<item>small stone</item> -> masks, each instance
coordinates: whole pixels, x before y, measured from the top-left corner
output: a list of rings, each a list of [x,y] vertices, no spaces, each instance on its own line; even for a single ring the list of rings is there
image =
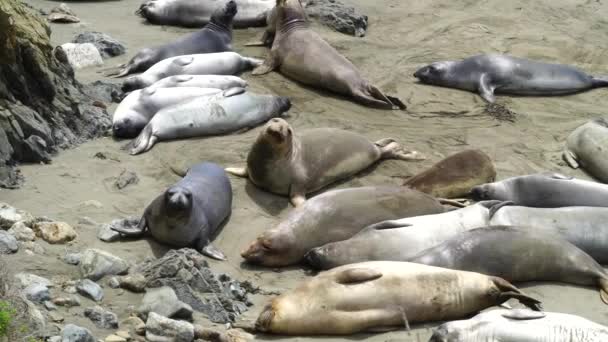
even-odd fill
[[[132,338],[131,337],[130,333],[127,331],[118,331],[114,334],[116,335],[123,338],[128,339]]]
[[[94,249],[87,249],[82,256],[80,264],[80,270],[83,277],[93,280],[98,280],[107,275],[120,275],[128,273],[129,266],[127,262],[105,251]]]
[[[46,287],[52,287],[53,283],[49,280],[45,278],[33,274],[27,273],[18,273],[14,276],[17,281],[17,285],[21,288],[24,289],[34,284],[40,284]]]
[[[145,319],[149,313],[153,312],[169,318],[176,318],[191,319],[193,312],[191,306],[180,301],[172,288],[166,286],[149,290],[143,297],[142,304],[137,311],[140,317]]]
[[[14,224],[20,221],[24,222],[25,225],[28,226],[34,221],[34,217],[29,213],[25,211],[15,208],[5,203],[0,203],[0,229],[6,230],[11,228]]]
[[[77,291],[82,295],[91,299],[98,302],[103,299],[104,295],[102,288],[96,283],[88,279],[80,280],[76,286]]]
[[[111,224],[104,224],[99,227],[97,236],[99,240],[106,242],[114,242],[120,240],[120,233],[117,232],[111,229]]]
[[[43,303],[45,308],[49,311],[53,311],[57,309],[57,306],[50,301],[46,301]]]
[[[174,320],[164,317],[153,312],[151,312],[148,316],[146,323],[146,339],[153,341],[161,341],[163,340],[175,342],[192,342],[194,339],[194,330],[193,325],[187,322]]]
[[[49,312],[49,317],[52,322],[56,323],[60,323],[64,321],[64,317],[63,317],[58,314],[54,312]]]
[[[110,311],[106,310],[99,306],[89,308],[85,309],[84,313],[85,317],[89,318],[98,328],[105,329],[115,329],[119,326],[118,322],[118,318],[116,314]]]
[[[127,290],[132,292],[139,293],[145,292],[147,281],[144,275],[140,273],[136,273],[136,274],[119,277],[116,278],[119,284],[119,287]]]
[[[123,169],[121,173],[117,178],[114,184],[114,187],[119,190],[121,190],[132,184],[136,184],[140,181],[136,173],[132,171],[129,171],[125,169]]]
[[[49,337],[47,341],[50,342],[62,342],[62,337],[60,336],[51,336],[53,337]]]
[[[115,335],[109,335],[109,336],[105,338],[104,342],[127,342],[128,340],[122,337]]]
[[[79,44],[69,43],[65,43],[60,46],[56,48],[59,50],[63,50],[65,54],[70,65],[76,70],[94,66],[99,66],[103,65],[103,61],[99,51],[93,44],[89,43]]]
[[[31,228],[27,227],[23,221],[22,221],[15,223],[8,231],[8,233],[12,235],[19,241],[34,241],[36,237],[35,233]]]
[[[70,294],[74,294],[78,293],[78,292],[75,285],[66,285],[63,287],[63,291],[66,293]]]
[[[83,202],[78,206],[81,207],[87,207],[100,209],[103,208],[103,204],[100,202],[96,200],[88,200]]]
[[[52,299],[52,303],[58,306],[70,307],[79,306],[81,305],[80,300],[76,297],[71,296],[73,297],[60,297],[54,298]]]
[[[40,237],[50,244],[62,244],[74,240],[77,236],[75,230],[68,224],[64,222],[41,222],[34,224],[33,228],[39,238]]]
[[[103,33],[99,32],[84,32],[77,35],[72,41],[74,43],[91,43],[95,45],[100,52],[102,57],[106,58],[118,56],[124,54],[126,50],[125,46],[117,40]]]
[[[26,252],[29,252],[33,254],[40,255],[44,255],[46,251],[45,250],[41,245],[35,242],[29,242],[23,242],[22,241],[21,246],[26,249]]]
[[[78,265],[82,256],[81,253],[66,253],[63,258],[63,261],[71,265]]]
[[[12,254],[17,252],[19,248],[19,246],[15,237],[7,232],[2,230],[0,230],[0,254]]]
[[[140,324],[135,327],[135,331],[137,335],[144,336],[146,332],[146,325],[147,324],[143,323],[141,324]]]
[[[62,342],[96,342],[95,338],[89,330],[72,324],[67,324],[62,331]]]
[[[48,287],[42,284],[34,283],[25,288],[23,292],[28,300],[37,303],[41,303],[50,299],[50,293]]]
[[[107,283],[110,288],[116,289],[120,287],[120,283],[117,277],[111,277],[108,281]]]

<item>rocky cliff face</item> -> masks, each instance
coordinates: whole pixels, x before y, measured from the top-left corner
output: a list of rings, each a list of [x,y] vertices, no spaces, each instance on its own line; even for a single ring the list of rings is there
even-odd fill
[[[51,154],[62,148],[66,148],[100,135],[110,127],[111,121],[106,109],[94,105],[100,105],[84,93],[84,87],[75,80],[73,70],[61,50],[54,50],[49,41],[51,30],[42,17],[16,0],[0,0],[0,187],[18,187],[19,177],[14,167],[18,162],[49,162]]]

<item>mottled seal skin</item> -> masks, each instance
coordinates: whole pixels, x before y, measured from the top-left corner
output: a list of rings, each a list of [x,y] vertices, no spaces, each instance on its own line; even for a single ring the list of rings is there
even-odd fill
[[[577,128],[568,138],[563,153],[564,160],[574,169],[581,167],[587,172],[595,178],[604,183],[608,183],[608,122],[606,118],[597,118]]]
[[[120,233],[130,236],[139,236],[148,231],[156,241],[176,248],[193,247],[208,256],[217,259],[225,259],[224,255],[208,243],[231,213],[232,201],[232,191],[230,182],[224,170],[216,164],[205,162],[191,167],[184,178],[169,188],[148,205],[140,221],[138,229],[134,230],[113,229]]]
[[[516,309],[510,310],[498,309],[481,313],[470,319],[444,323],[435,330],[429,342],[545,342],[549,341],[554,342],[601,342],[608,341],[608,328],[578,316],[561,313],[531,311],[526,309]]]
[[[228,75],[177,75],[164,78],[147,87],[152,89],[157,88],[193,87],[206,88],[214,88],[224,90],[237,87],[244,88],[248,86],[247,82],[239,77]]]
[[[378,328],[389,329],[401,329],[405,325],[414,323],[458,319],[513,298],[534,309],[538,309],[539,301],[524,294],[510,283],[500,278],[475,273],[445,269],[405,262],[375,261],[348,265],[324,272],[306,281],[298,287],[275,298],[266,306],[256,321],[256,329],[260,332],[289,335],[346,335]]]
[[[273,228],[266,231],[250,244],[241,254],[247,263],[271,267],[286,266],[299,263],[306,252],[313,248],[330,242],[348,239],[365,227],[375,222],[412,216],[441,213],[444,209],[439,201],[428,195],[414,190],[400,187],[362,187],[329,191],[310,199],[306,203],[290,212],[286,219]]]
[[[453,198],[466,196],[474,186],[494,181],[496,176],[496,170],[494,164],[488,155],[479,150],[466,150],[450,156],[440,161],[427,170],[408,179],[403,185],[429,194],[436,197],[445,198]]]
[[[608,185],[595,182],[577,179],[557,173],[541,173],[515,177],[474,187],[471,191],[471,196],[476,200],[491,200],[510,201],[517,205],[532,207],[538,207],[551,208],[571,206],[585,206],[608,207]]]
[[[344,96],[351,97],[356,101],[367,106],[384,109],[405,109],[405,105],[398,98],[386,96],[375,86],[364,79],[356,67],[309,27],[309,23],[303,8],[299,0],[277,0],[276,9],[276,26],[274,39],[270,53],[263,65],[255,69],[252,74],[259,75],[268,73],[276,69],[286,76],[307,85],[317,88],[323,88]]]
[[[553,234],[547,234],[532,231],[524,226],[492,226],[478,228],[464,232],[448,240],[441,244],[426,250],[406,261],[433,266],[474,272],[501,277],[511,282],[546,281],[553,281],[581,285],[594,285],[599,286],[602,300],[608,304],[608,273],[590,256],[580,249],[569,242]]]
[[[545,96],[565,95],[577,93],[595,88],[608,86],[608,79],[601,77],[593,77],[573,67],[567,65],[546,63],[497,54],[486,54],[470,57],[460,61],[449,61],[435,62],[416,71],[414,75],[420,82],[440,86],[466,90],[477,93],[485,100],[490,103],[496,102],[494,94]]]
[[[404,151],[400,145],[391,138],[383,139],[373,143],[361,135],[348,131],[330,128],[321,128],[304,130],[297,132],[282,118],[274,118],[267,123],[258,136],[248,155],[246,168],[227,168],[226,171],[237,176],[248,177],[253,184],[267,191],[281,195],[289,195],[292,205],[297,206],[305,202],[307,194],[321,189],[335,182],[352,176],[382,159],[420,160],[418,153],[413,151]]]

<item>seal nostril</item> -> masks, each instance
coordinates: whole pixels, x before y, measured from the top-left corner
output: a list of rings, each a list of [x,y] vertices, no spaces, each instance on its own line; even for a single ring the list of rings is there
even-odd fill
[[[313,249],[306,253],[304,257],[304,261],[310,266],[314,268],[319,269],[321,266],[321,259],[319,253],[315,250],[317,249]]]

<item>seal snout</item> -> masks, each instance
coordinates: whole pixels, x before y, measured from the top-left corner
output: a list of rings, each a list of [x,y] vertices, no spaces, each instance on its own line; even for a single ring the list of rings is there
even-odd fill
[[[266,129],[266,133],[270,136],[276,139],[280,143],[284,141],[291,133],[291,129],[285,120],[278,118],[274,118],[269,121]]]
[[[292,105],[290,99],[287,97],[279,97],[278,102],[280,110],[283,113],[289,111]]]
[[[189,190],[182,188],[171,188],[167,190],[166,196],[167,202],[167,207],[176,212],[182,212],[190,210],[192,203],[192,194]]]
[[[316,269],[324,269],[324,266],[323,268],[325,254],[322,248],[314,248],[307,252],[304,257],[304,261],[310,266]]]
[[[476,186],[471,189],[470,194],[473,200],[478,201],[484,200],[488,199],[488,193],[484,186],[480,185],[481,186]]]
[[[137,76],[136,76],[128,78],[124,81],[121,87],[121,90],[126,93],[129,92],[139,89],[143,87]]]
[[[237,5],[236,1],[232,0],[226,4],[226,14],[233,16],[238,12]]]

